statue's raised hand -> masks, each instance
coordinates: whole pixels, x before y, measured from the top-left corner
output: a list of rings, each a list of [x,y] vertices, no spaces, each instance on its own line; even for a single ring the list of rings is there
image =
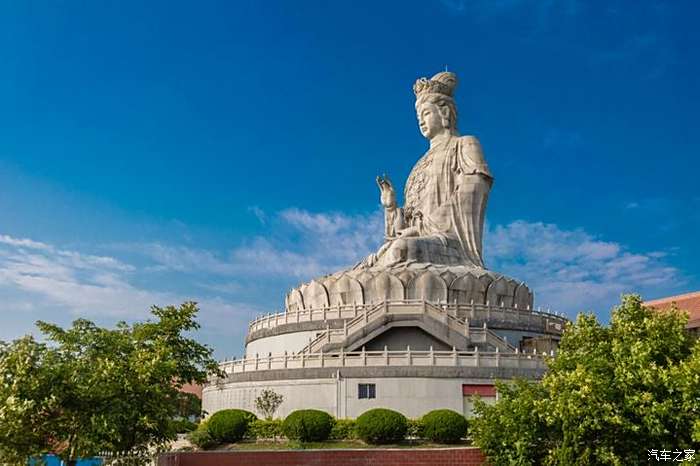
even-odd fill
[[[392,184],[388,176],[384,175],[382,176],[377,176],[376,179],[377,184],[380,190],[380,201],[382,205],[385,209],[392,209],[396,208],[396,194]]]

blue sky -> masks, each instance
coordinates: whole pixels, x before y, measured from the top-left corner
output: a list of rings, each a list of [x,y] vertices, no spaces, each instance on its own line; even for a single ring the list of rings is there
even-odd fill
[[[411,87],[414,79],[449,68],[461,78],[457,94],[461,133],[478,135],[496,179],[487,213],[486,258],[489,267],[527,281],[535,290],[537,304],[573,315],[590,309],[606,320],[620,293],[636,291],[650,298],[700,289],[700,215],[698,115],[700,34],[695,23],[700,9],[695,2],[538,0],[444,1],[425,2],[254,2],[3,2],[0,13],[0,339],[13,339],[31,330],[37,318],[65,324],[82,315],[103,324],[146,317],[149,304],[165,305],[191,299],[201,302],[201,339],[214,347],[218,357],[241,353],[247,322],[257,314],[282,309],[284,292],[298,283],[356,262],[379,244],[382,224],[374,175],[387,173],[401,185],[426,146],[416,127]]]

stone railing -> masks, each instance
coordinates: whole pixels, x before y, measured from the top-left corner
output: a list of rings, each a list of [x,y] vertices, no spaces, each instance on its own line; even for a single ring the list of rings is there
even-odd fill
[[[390,367],[423,366],[450,367],[503,368],[534,370],[545,370],[544,354],[515,352],[515,353],[488,352],[436,351],[413,351],[409,349],[402,351],[371,351],[324,353],[308,353],[286,354],[279,356],[267,356],[225,361],[220,363],[220,368],[228,374],[233,374],[267,370],[319,368],[367,367]]]
[[[444,310],[449,315],[462,320],[468,319],[471,326],[482,326],[486,322],[490,327],[499,322],[504,322],[525,327],[537,327],[549,332],[560,333],[568,320],[562,315],[554,313],[498,306],[488,304],[464,304],[430,303]],[[315,309],[308,309],[270,314],[259,317],[250,322],[248,333],[292,323],[319,321],[325,321],[333,319],[355,319],[365,312],[369,312],[383,305],[396,306],[422,304],[423,300],[391,300],[384,303],[340,305]]]

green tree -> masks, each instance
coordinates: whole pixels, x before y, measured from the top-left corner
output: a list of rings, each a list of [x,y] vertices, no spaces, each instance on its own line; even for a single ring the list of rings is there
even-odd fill
[[[592,465],[596,464],[615,465],[644,464],[648,461],[648,449],[667,450],[697,450],[700,446],[700,343],[693,340],[685,330],[687,316],[674,309],[660,312],[645,308],[638,296],[624,296],[621,305],[613,310],[609,327],[601,325],[593,315],[582,314],[565,331],[557,357],[548,360],[548,370],[540,386],[520,382],[511,387],[499,385],[501,399],[493,408],[477,402],[477,412],[481,417],[475,421],[472,433],[476,444],[482,448],[494,464]]]
[[[37,323],[47,343],[41,343],[29,336],[0,346],[0,454],[5,462],[25,464],[27,457],[53,451],[70,465],[79,457],[92,456],[103,450],[122,451],[142,451],[163,446],[176,436],[171,421],[178,413],[179,388],[186,383],[204,383],[210,374],[222,375],[211,356],[212,350],[185,335],[199,328],[195,319],[198,309],[195,303],[187,302],[178,307],[152,307],[151,313],[155,320],[129,325],[121,321],[114,329],[101,328],[84,319],[76,320],[68,330],[42,321]]]
[[[191,393],[179,392],[175,399],[176,405],[176,417],[183,419],[188,419],[193,418],[198,419],[201,417],[202,407],[201,399],[197,396]]]
[[[282,403],[284,399],[283,395],[277,393],[273,390],[269,389],[263,389],[255,400],[255,405],[257,410],[262,413],[266,420],[272,420],[274,414]]]

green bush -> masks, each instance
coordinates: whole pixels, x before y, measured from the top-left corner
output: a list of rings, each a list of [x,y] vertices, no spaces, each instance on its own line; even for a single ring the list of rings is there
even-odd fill
[[[288,439],[302,441],[302,442],[327,440],[331,431],[334,419],[328,413],[319,410],[307,409],[309,410],[298,410],[291,413],[287,416],[282,425],[282,429],[284,434]]]
[[[421,419],[407,419],[407,429],[406,438],[423,438],[423,425]]]
[[[203,421],[199,425],[195,430],[189,433],[187,437],[190,442],[194,445],[200,449],[205,450],[213,447],[217,445],[217,443],[212,437],[208,429],[207,423]]]
[[[245,435],[251,422],[258,418],[255,415],[245,410],[233,409],[226,409],[214,413],[207,421],[208,432],[216,443],[232,443],[241,440]]]
[[[253,421],[249,426],[248,436],[258,439],[274,439],[283,436],[282,427],[282,420],[265,420],[259,419]]]
[[[407,432],[408,423],[406,417],[400,413],[389,409],[377,408],[367,411],[357,418],[356,423],[356,429],[359,437],[363,440],[369,443],[376,444],[393,443],[404,439]]]
[[[447,409],[438,409],[430,412],[423,416],[421,420],[423,437],[432,441],[440,443],[457,443],[467,434],[468,424],[464,416],[454,411]]]
[[[357,438],[357,434],[355,430],[355,420],[349,419],[337,419],[333,425],[329,437],[330,439],[339,440],[348,440]]]
[[[187,419],[177,419],[170,422],[173,429],[176,433],[188,433],[193,431],[197,428],[197,424]]]

